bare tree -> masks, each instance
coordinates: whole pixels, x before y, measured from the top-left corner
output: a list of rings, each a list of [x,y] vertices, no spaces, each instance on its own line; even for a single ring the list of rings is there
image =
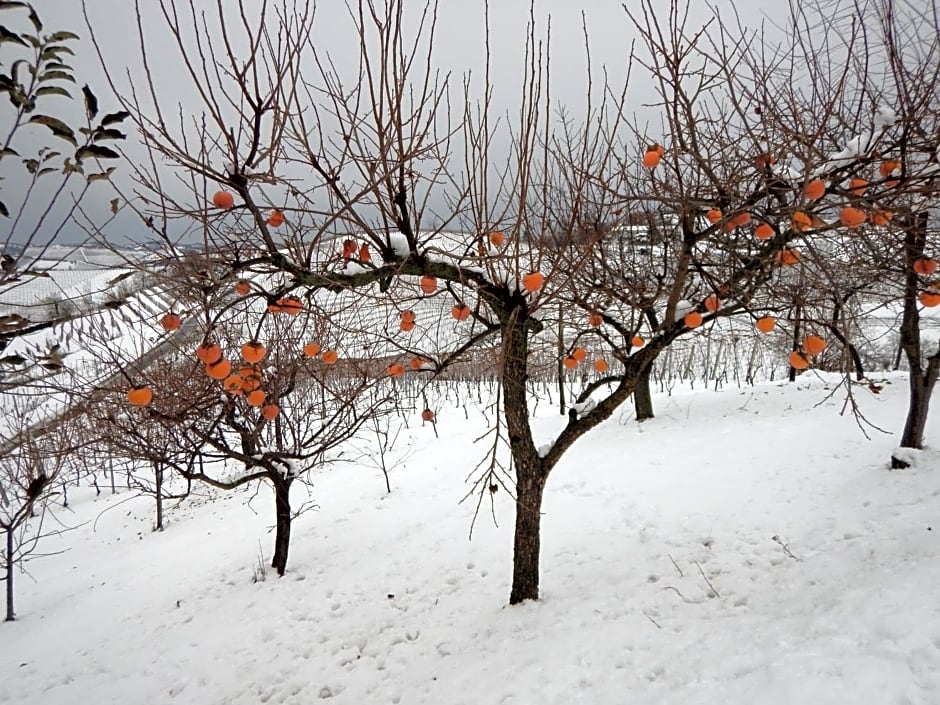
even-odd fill
[[[9,426],[14,441],[10,450],[0,455],[0,527],[4,540],[0,555],[6,590],[6,622],[15,619],[14,600],[15,570],[28,560],[43,555],[38,551],[40,540],[59,529],[47,526],[51,511],[50,500],[69,465],[72,454],[79,452],[85,443],[73,434],[74,424],[68,420],[41,434],[35,434],[35,417],[29,413],[18,413],[15,407],[7,413],[7,424],[15,420],[18,424]]]

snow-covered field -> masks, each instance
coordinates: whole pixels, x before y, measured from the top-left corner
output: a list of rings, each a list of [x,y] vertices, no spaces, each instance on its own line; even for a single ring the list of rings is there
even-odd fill
[[[170,511],[167,531],[152,534],[152,500],[72,490],[72,512],[57,511],[60,520],[80,528],[43,543],[42,550],[68,552],[27,564],[35,582],[18,573],[18,622],[0,625],[0,703],[48,705],[279,703],[528,704],[936,704],[940,698],[940,452],[926,449],[908,471],[886,469],[906,403],[904,376],[891,376],[878,396],[861,387],[854,392],[868,420],[892,432],[864,438],[851,415],[840,416],[842,393],[824,402],[831,382],[809,373],[794,385],[768,385],[656,396],[657,418],[638,426],[627,409],[576,445],[549,479],[544,508],[541,601],[508,608],[513,516],[510,498],[497,492],[495,527],[485,506],[468,541],[473,503],[457,504],[467,490],[465,479],[483,450],[472,442],[486,427],[480,412],[439,408],[437,440],[431,427],[412,424],[393,451],[390,496],[378,469],[366,463],[342,464],[315,477],[314,497],[320,508],[296,519],[287,576],[254,582],[260,551],[270,558],[272,501],[267,491],[200,495]],[[536,423],[538,444],[550,440],[564,420],[542,403]],[[940,447],[936,424],[929,425],[927,442]]]

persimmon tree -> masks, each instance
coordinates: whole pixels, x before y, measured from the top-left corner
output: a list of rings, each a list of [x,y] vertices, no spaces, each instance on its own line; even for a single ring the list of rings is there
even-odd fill
[[[788,59],[795,68],[787,76],[782,69],[763,74],[760,90],[742,94],[742,100],[763,97],[761,122],[777,134],[777,152],[788,161],[780,175],[804,174],[804,194],[812,207],[804,209],[814,226],[811,230],[828,236],[810,240],[818,285],[830,291],[835,301],[834,314],[844,314],[849,303],[859,310],[899,316],[900,349],[909,370],[909,405],[899,444],[901,448],[921,449],[931,394],[940,368],[940,350],[927,350],[922,342],[922,310],[940,304],[935,278],[936,226],[930,222],[938,197],[937,129],[940,116],[940,72],[934,60],[940,44],[937,34],[925,28],[937,26],[938,8],[935,2],[913,5],[886,1],[861,4],[821,2],[796,8],[791,25],[794,35]],[[854,349],[876,326],[859,319],[849,331],[830,330],[845,345],[857,371],[861,358]],[[792,84],[786,101],[770,100],[771,90],[784,90]],[[830,43],[816,29],[825,23],[836,29]],[[892,467],[906,466],[903,452],[892,454]],[[800,90],[801,82],[814,90]]]
[[[171,350],[154,360],[116,360],[123,365],[123,374],[110,385],[98,387],[87,405],[96,419],[101,445],[125,458],[149,463],[156,470],[159,529],[164,485],[172,477],[185,483],[200,482],[225,491],[257,483],[269,484],[274,494],[275,537],[272,565],[281,576],[286,570],[292,521],[301,510],[292,505],[290,493],[295,483],[312,484],[313,473],[330,466],[365,423],[385,413],[393,390],[386,377],[374,375],[336,354],[335,333],[325,332],[321,314],[291,294],[267,305],[263,291],[271,282],[242,280],[217,292],[210,287],[192,287],[190,261],[182,261],[163,273],[176,279],[174,312],[161,313],[153,325],[165,329],[164,342]],[[189,329],[206,332],[195,342]]]

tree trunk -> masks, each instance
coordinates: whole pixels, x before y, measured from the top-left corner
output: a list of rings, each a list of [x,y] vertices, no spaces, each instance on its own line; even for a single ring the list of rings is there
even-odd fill
[[[6,612],[5,621],[14,621],[15,617],[14,608],[14,596],[13,592],[14,586],[13,535],[13,527],[9,526],[6,530],[6,554],[5,558],[6,580]]]
[[[162,464],[158,462],[154,464],[156,499],[156,521],[155,530],[159,531],[163,531],[164,527],[163,520],[163,498],[162,494],[163,486],[163,471]]]
[[[510,604],[517,604],[525,600],[537,600],[539,595],[539,563],[541,503],[546,474],[543,470],[543,464],[534,444],[529,417],[527,393],[529,323],[526,305],[523,301],[501,319],[503,346],[501,364],[504,412],[508,437],[516,476],[516,517],[514,542],[513,575]]]
[[[511,606],[527,600],[537,600],[539,596],[540,526],[544,483],[539,468],[522,470],[517,466],[515,534],[514,538],[513,579],[510,600]]]
[[[926,371],[922,375],[919,368],[909,371],[909,403],[907,415],[900,443],[901,448],[921,449],[923,445],[923,438],[929,411],[930,399],[940,371],[940,352],[931,358]],[[908,467],[909,462],[892,454],[891,465],[892,469],[902,469]]]
[[[634,397],[634,401],[635,413],[637,421],[643,421],[649,419],[654,418],[654,414],[650,386],[650,379],[653,367],[653,363],[646,366],[636,380],[636,386],[633,393]]]
[[[795,320],[794,324],[791,349],[795,351],[799,349],[802,333],[802,327],[801,322],[802,310],[801,306],[797,306],[795,316]],[[788,382],[795,382],[797,375],[797,370],[791,365],[789,365],[788,374]]]
[[[905,245],[905,257],[906,273],[904,307],[900,329],[900,345],[909,366],[909,405],[900,443],[901,448],[921,449],[923,445],[923,436],[929,408],[930,395],[936,382],[940,362],[939,353],[932,355],[926,370],[922,369],[921,354],[920,319],[918,305],[919,281],[913,266],[914,261],[923,255],[927,236],[928,212],[921,212],[913,215],[906,224]],[[897,469],[908,467],[910,463],[892,454],[891,467]]]
[[[559,399],[559,412],[563,417],[566,413],[565,388],[565,370],[563,362],[564,356],[564,342],[563,338],[564,330],[564,320],[561,313],[561,309],[559,307],[559,314],[557,334],[558,338],[557,361],[556,360]]]
[[[276,513],[276,524],[275,547],[272,565],[280,577],[285,574],[289,547],[292,515],[290,504],[289,493],[292,479],[287,479],[278,474],[272,474],[271,479],[275,491]]]

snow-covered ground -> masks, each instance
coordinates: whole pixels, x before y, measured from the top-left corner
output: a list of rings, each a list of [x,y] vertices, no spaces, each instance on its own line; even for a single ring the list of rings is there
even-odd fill
[[[411,425],[392,452],[391,495],[376,467],[362,462],[341,465],[315,476],[314,497],[320,508],[296,519],[287,576],[253,581],[260,551],[270,558],[272,501],[268,491],[201,495],[170,511],[167,531],[151,534],[152,500],[72,490],[72,512],[57,511],[60,520],[80,527],[41,546],[66,553],[27,564],[35,581],[18,573],[18,622],[0,625],[0,703],[39,705],[189,703],[202,705],[271,703],[536,704],[936,704],[940,697],[940,452],[926,449],[908,471],[886,469],[906,403],[904,377],[891,376],[878,396],[859,387],[854,393],[867,420],[892,432],[864,438],[851,415],[840,416],[842,393],[825,402],[830,382],[809,373],[796,385],[771,385],[656,396],[657,418],[638,426],[627,409],[576,445],[549,479],[544,508],[541,601],[508,608],[513,512],[505,491],[496,493],[496,527],[486,504],[468,541],[473,503],[457,504],[467,490],[465,479],[483,450],[472,442],[486,427],[480,411],[440,407],[437,440],[430,426]],[[564,420],[543,404],[538,407],[537,443],[549,442]],[[929,424],[928,444],[940,447],[936,423]]]

